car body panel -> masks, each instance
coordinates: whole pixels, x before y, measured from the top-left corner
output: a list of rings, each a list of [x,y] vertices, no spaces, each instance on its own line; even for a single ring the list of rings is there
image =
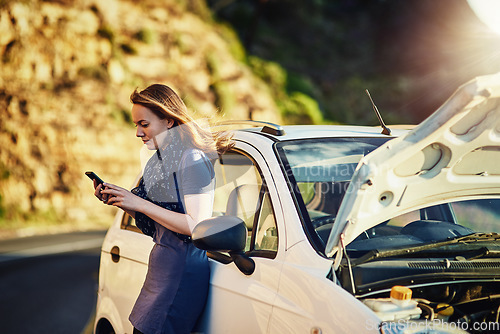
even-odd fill
[[[279,289],[274,305],[270,327],[268,333],[310,333],[317,329],[321,329],[323,333],[379,333],[377,326],[368,326],[368,324],[376,325],[379,321],[372,311],[365,307],[361,307],[356,299],[341,287],[332,283],[327,277],[332,265],[331,260],[318,256],[315,251],[308,242],[304,241],[296,244],[286,251],[286,258],[282,268]]]
[[[325,253],[331,257],[341,248],[341,233],[344,244],[348,244],[364,231],[388,219],[419,208],[459,198],[466,199],[480,196],[500,194],[500,122],[500,74],[478,78],[464,85],[437,111],[418,126],[406,134],[390,141],[362,159],[359,164],[339,210],[338,216],[326,246]]]
[[[211,260],[211,284],[206,309],[201,318],[198,330],[205,333],[230,333],[241,332],[243,326],[248,333],[266,333],[277,292],[281,268],[274,260],[262,258],[255,258],[256,270],[251,277],[243,275],[239,269],[232,263],[227,265]],[[241,314],[245,315],[244,327],[241,318]]]
[[[101,251],[100,268],[107,268],[107,270],[99,270],[99,282],[113,282],[113,286],[101,284],[99,286],[97,307],[102,313],[102,317],[107,319],[114,326],[116,333],[132,333],[132,326],[128,319],[128,314],[124,317],[123,310],[131,310],[138,296],[146,275],[150,250],[154,244],[151,238],[144,235],[129,230],[121,229],[122,220],[127,216],[122,212],[117,213],[114,223],[110,228],[104,240]],[[118,248],[119,258],[113,259],[112,252],[113,248]]]

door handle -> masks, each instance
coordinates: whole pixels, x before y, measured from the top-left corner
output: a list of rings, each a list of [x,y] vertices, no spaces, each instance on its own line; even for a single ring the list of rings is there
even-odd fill
[[[117,263],[119,261],[120,257],[120,250],[118,246],[113,246],[110,252],[111,256],[113,262]]]

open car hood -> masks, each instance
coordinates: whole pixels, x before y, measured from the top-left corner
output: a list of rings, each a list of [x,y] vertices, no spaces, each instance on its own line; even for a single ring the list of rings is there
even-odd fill
[[[358,165],[345,195],[329,237],[325,251],[329,257],[333,257],[343,245],[347,245],[364,231],[384,221],[413,210],[459,198],[469,198],[487,195],[500,194],[500,73],[493,75],[479,77],[463,85],[434,113],[407,134],[389,141],[362,159]]]

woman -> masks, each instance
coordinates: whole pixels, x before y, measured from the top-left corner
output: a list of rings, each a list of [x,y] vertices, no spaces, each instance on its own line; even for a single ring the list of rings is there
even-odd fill
[[[209,277],[209,269],[206,253],[198,249],[191,243],[190,236],[196,224],[212,215],[214,181],[214,170],[210,160],[233,146],[230,136],[221,133],[213,134],[199,127],[188,114],[186,106],[174,91],[165,85],[155,84],[140,92],[134,91],[130,97],[132,104],[132,118],[137,127],[136,136],[142,139],[147,148],[156,151],[146,164],[139,186],[130,191],[112,184],[106,183],[102,186],[95,184],[95,195],[106,204],[119,207],[135,218],[137,226],[146,234],[152,236],[155,243],[150,255],[147,275],[142,289],[129,318],[134,327],[134,333],[190,333],[205,304],[208,291]]]

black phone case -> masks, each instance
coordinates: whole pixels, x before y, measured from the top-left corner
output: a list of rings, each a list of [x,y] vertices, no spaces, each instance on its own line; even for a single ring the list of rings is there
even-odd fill
[[[101,179],[93,172],[88,171],[88,172],[84,173],[92,180],[96,179],[99,184],[101,184],[105,182]]]

